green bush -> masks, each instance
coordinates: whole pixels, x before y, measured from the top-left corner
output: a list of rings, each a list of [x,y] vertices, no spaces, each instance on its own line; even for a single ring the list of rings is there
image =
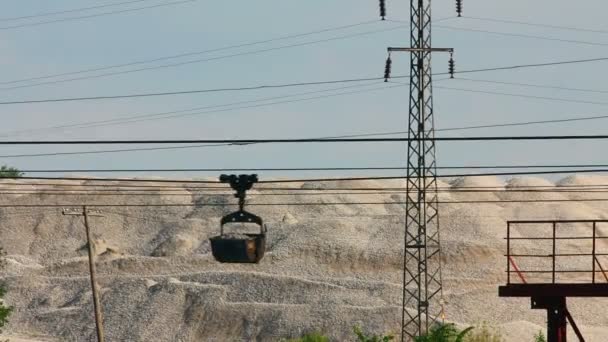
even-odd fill
[[[0,167],[0,178],[16,178],[20,177],[24,175],[24,173],[20,171],[16,168],[4,165]]]
[[[542,331],[539,331],[534,337],[534,341],[537,342],[547,342],[545,337]]]
[[[0,286],[0,333],[2,333],[2,328],[8,323],[8,319],[10,315],[14,308],[5,306],[4,301],[3,303],[3,298],[6,292],[5,288],[2,286]],[[4,258],[3,258],[5,254],[1,247],[0,250],[0,269],[3,269],[5,264],[4,263]]]
[[[14,308],[5,306],[3,301],[2,300],[6,292],[4,288],[5,287],[0,287],[0,334],[2,331],[1,327],[2,328],[8,323],[8,319]]]
[[[430,329],[429,333],[425,335],[416,337],[414,339],[415,342],[464,342],[467,335],[474,327],[469,327],[461,331],[453,324],[449,323],[450,324],[438,324],[434,326]]]
[[[464,340],[466,342],[504,342],[505,339],[500,332],[495,329],[490,327],[484,322],[478,326],[468,334],[466,336]]]
[[[353,330],[359,342],[388,342],[393,340],[395,336],[389,335],[384,335],[380,336],[374,335],[366,335],[363,331],[359,326],[354,326]],[[330,342],[331,340],[327,337],[317,332],[313,332],[305,335],[301,337],[293,339],[281,340],[281,342]]]
[[[315,332],[313,332],[305,335],[299,338],[285,340],[285,342],[330,342],[329,338],[319,333]]]
[[[366,335],[359,326],[354,326],[356,327],[353,327],[354,332],[357,337],[359,342],[388,342],[393,340],[395,336],[391,335],[385,335],[381,336],[373,335]]]

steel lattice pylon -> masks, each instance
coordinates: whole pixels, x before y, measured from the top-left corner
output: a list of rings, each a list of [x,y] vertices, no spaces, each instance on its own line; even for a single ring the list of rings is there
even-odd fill
[[[438,206],[436,175],[436,161],[434,135],[434,125],[431,72],[431,56],[433,51],[451,51],[451,49],[432,49],[431,44],[431,0],[411,0],[411,47],[407,50],[411,52],[410,96],[409,103],[408,138],[407,185],[403,287],[402,342],[428,332],[430,325],[443,318],[442,281],[441,269]]]

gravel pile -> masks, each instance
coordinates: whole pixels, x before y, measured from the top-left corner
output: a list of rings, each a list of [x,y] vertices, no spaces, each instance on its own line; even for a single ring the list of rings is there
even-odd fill
[[[401,320],[401,295],[404,216],[404,205],[391,203],[405,200],[402,194],[343,194],[338,190],[353,187],[403,187],[402,181],[336,182],[287,185],[309,189],[339,189],[326,196],[263,195],[253,190],[248,203],[316,203],[361,202],[382,204],[314,206],[250,206],[248,210],[263,218],[268,227],[266,257],[258,264],[219,264],[212,258],[209,238],[219,234],[220,217],[237,208],[233,195],[201,195],[197,189],[184,187],[175,191],[176,195],[87,196],[77,193],[72,196],[46,194],[8,195],[0,203],[95,204],[125,204],[228,203],[232,206],[168,207],[100,207],[103,217],[91,217],[108,341],[274,341],[312,331],[322,331],[338,341],[353,341],[352,327],[357,324],[374,333],[398,332]],[[0,208],[0,244],[8,253],[0,279],[8,288],[7,302],[16,308],[6,333],[16,341],[96,341],[82,217],[62,215],[61,208]],[[506,221],[520,219],[585,219],[608,218],[605,202],[559,202],[536,203],[449,203],[440,205],[441,234],[444,264],[443,274],[447,319],[462,324],[474,324],[484,321],[501,328],[510,342],[528,341],[545,323],[545,312],[530,309],[528,299],[505,299],[497,297],[497,286],[505,283],[505,249]],[[519,178],[506,181],[493,177],[479,177],[439,182],[440,192],[440,200],[454,202],[488,200],[531,199],[568,200],[582,195],[570,192],[505,193],[501,191],[521,187],[550,187],[554,184],[539,178]],[[603,341],[608,332],[607,300],[570,300],[570,310],[589,341]],[[603,184],[600,178],[574,176],[556,182],[557,187]],[[512,235],[522,237],[546,233],[546,227],[514,227]],[[565,225],[559,229],[563,237],[590,233],[585,225]],[[517,251],[544,253],[549,246],[523,242]],[[589,245],[568,242],[559,248],[564,252],[587,251]],[[543,261],[518,260],[522,268],[544,268]],[[562,267],[590,267],[588,260],[580,259]],[[601,242],[597,248],[608,254],[608,243]],[[598,234],[608,235],[607,224],[598,228]],[[30,189],[49,189],[32,181]],[[484,192],[462,191],[472,188],[490,189]],[[244,238],[241,229],[236,229],[235,238]]]

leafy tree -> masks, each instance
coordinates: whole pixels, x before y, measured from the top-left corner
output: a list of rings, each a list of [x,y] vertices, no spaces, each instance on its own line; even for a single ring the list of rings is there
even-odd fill
[[[359,342],[388,342],[393,340],[395,336],[391,335],[385,335],[381,336],[373,335],[369,336],[365,334],[359,326],[355,326],[353,329],[355,334],[357,337]]]
[[[469,327],[461,331],[453,324],[438,324],[434,326],[430,329],[429,333],[425,335],[416,337],[414,339],[415,342],[464,342],[467,335],[474,327]]]
[[[547,342],[547,341],[542,331],[539,331],[534,337],[534,341],[537,342]]]
[[[8,165],[4,165],[0,167],[0,178],[17,178],[23,176],[24,173],[20,171],[16,168],[7,166]]]

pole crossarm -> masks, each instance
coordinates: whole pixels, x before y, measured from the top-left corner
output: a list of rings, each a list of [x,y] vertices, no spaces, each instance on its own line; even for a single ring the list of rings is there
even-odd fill
[[[455,52],[453,48],[427,48],[421,47],[423,48],[411,47],[388,47],[387,50],[389,53],[392,52],[446,52],[451,53]]]

